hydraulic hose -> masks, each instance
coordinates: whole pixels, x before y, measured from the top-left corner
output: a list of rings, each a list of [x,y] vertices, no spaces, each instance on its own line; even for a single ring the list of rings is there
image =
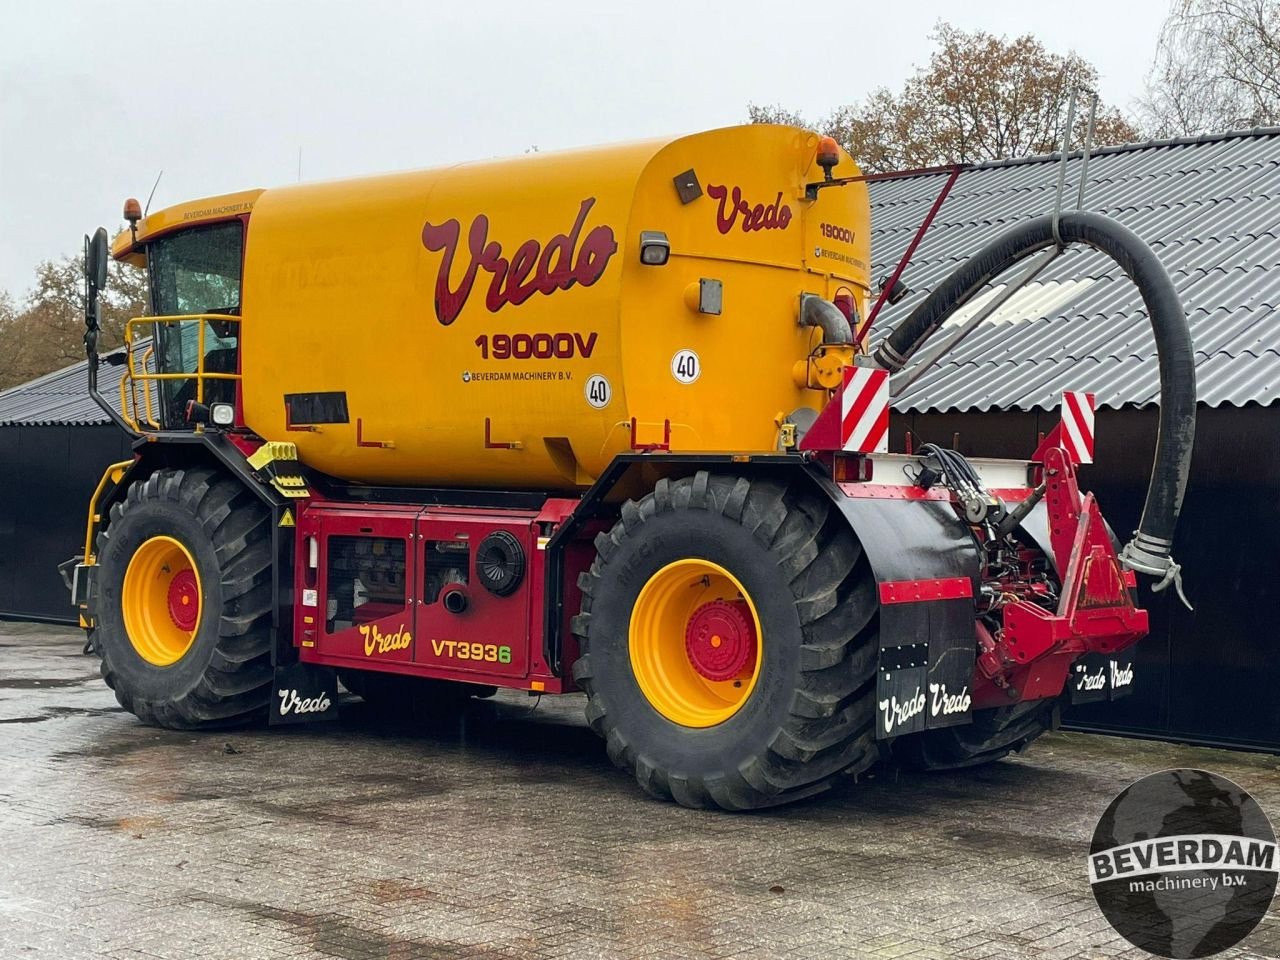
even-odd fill
[[[1156,452],[1147,495],[1138,529],[1119,557],[1128,568],[1162,578],[1155,590],[1179,581],[1179,568],[1169,553],[1188,478],[1194,437],[1197,400],[1193,346],[1183,306],[1172,283],[1155,253],[1132,231],[1113,220],[1094,213],[1072,211],[1056,218],[1048,215],[1020,224],[989,243],[938,285],[924,301],[890,333],[874,353],[875,363],[891,372],[899,371],[948,318],[988,283],[1018,261],[1054,245],[1081,243],[1102,251],[1115,261],[1138,288],[1150,320],[1157,348],[1160,380],[1160,412]]]

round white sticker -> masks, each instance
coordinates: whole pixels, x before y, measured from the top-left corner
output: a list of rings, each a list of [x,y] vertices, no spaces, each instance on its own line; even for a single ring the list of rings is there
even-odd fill
[[[683,349],[676,353],[672,359],[671,366],[672,375],[679,382],[685,384],[691,384],[699,378],[702,371],[699,357],[695,351]]]
[[[612,394],[611,384],[606,377],[597,374],[589,377],[585,386],[585,397],[590,406],[597,409],[603,409],[609,404]]]

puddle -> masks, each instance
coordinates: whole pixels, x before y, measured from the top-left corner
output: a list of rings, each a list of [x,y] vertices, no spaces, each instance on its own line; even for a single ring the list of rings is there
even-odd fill
[[[0,678],[0,689],[15,689],[19,690],[38,689],[52,689],[82,685],[97,677],[85,676],[77,678]]]
[[[429,956],[438,960],[475,955],[475,948],[453,942],[418,938],[406,939],[386,935],[358,925],[334,914],[311,914],[213,894],[203,894],[185,899],[192,904],[206,903],[236,911],[255,919],[279,924],[300,937],[309,940],[312,948],[322,955],[340,960],[367,960],[405,956]],[[487,957],[515,959],[516,954],[486,948],[484,953]]]
[[[73,824],[99,830],[120,833],[128,833],[137,837],[141,837],[167,825],[162,818],[150,816],[109,819],[79,815],[68,815],[51,820],[48,825]]]
[[[102,830],[114,830],[119,821],[78,815],[68,815],[49,821],[47,825],[53,825],[72,824]]]
[[[95,717],[106,716],[124,713],[123,709],[119,707],[81,707],[53,706],[43,709],[47,717],[57,717],[80,716]]]
[[[157,798],[163,802],[176,803],[219,801],[228,798],[227,793],[187,788],[177,790],[163,794]]]
[[[172,739],[161,736],[155,736],[144,740],[115,739],[78,749],[63,751],[53,754],[52,760],[82,759],[113,759],[127,756],[139,751],[175,742],[181,738],[179,734]]]
[[[393,902],[434,900],[438,899],[438,894],[428,888],[413,884],[406,880],[396,879],[371,880],[368,886],[371,897],[374,901],[381,903]]]
[[[1061,862],[1079,859],[1083,861],[1085,846],[1080,840],[1047,835],[1036,835],[1023,832],[991,829],[975,826],[971,826],[961,829],[946,829],[942,832],[952,841],[991,854],[1006,855],[1014,853],[1018,856],[1029,853],[1045,860]]]
[[[330,805],[292,805],[262,800],[247,800],[246,805],[262,816],[280,820],[295,821],[301,823],[324,823],[338,826],[359,827],[359,821],[346,815],[330,812],[323,807]]]

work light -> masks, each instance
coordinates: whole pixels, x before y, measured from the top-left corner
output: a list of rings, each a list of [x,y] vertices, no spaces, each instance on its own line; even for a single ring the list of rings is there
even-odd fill
[[[654,266],[665,265],[669,259],[670,251],[670,242],[663,231],[642,231],[640,237],[640,259],[642,264]]]

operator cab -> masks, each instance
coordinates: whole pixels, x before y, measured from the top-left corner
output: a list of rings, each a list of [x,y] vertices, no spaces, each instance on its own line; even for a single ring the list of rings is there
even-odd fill
[[[151,316],[130,321],[125,335],[130,354],[121,398],[129,428],[136,430],[187,430],[208,419],[214,405],[231,405],[238,411],[239,350],[243,259],[248,220],[260,189],[198,200],[144,215],[136,199],[126,202],[124,215],[130,227],[115,238],[111,256],[148,271]]]
[[[147,246],[152,311],[156,317],[221,314],[239,318],[244,227],[240,219],[168,233]],[[238,373],[239,322],[206,319],[155,324],[153,362],[158,374],[194,373],[203,350],[203,373],[232,374]],[[160,380],[161,421],[166,430],[188,426],[187,406],[199,393],[196,378]],[[223,379],[205,380],[201,402],[206,405],[236,402],[235,381]]]

